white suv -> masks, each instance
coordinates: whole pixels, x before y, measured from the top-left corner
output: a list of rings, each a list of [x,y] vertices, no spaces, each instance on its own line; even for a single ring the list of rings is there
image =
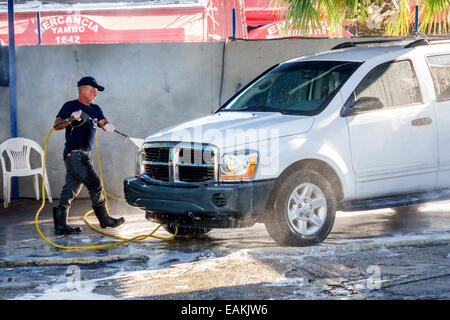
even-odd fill
[[[124,180],[126,200],[129,204],[144,209],[149,220],[161,223],[172,233],[178,227],[178,234],[201,235],[214,228],[250,226],[256,222],[264,222],[271,237],[282,245],[308,245],[320,242],[327,237],[334,223],[336,210],[360,210],[407,206],[450,197],[450,42],[419,40],[372,47],[359,47],[354,43],[345,43],[327,52],[291,60],[272,67],[247,85],[213,114],[166,129],[147,138],[138,157],[137,174]]]

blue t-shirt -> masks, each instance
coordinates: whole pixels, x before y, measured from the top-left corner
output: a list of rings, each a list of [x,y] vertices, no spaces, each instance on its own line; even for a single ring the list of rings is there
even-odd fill
[[[96,122],[105,118],[101,109],[98,105],[92,104],[88,106],[81,103],[77,100],[65,102],[57,116],[63,119],[69,118],[73,112],[81,110],[90,116],[93,120],[79,121],[73,121],[66,127],[65,138],[66,139],[64,151],[64,156],[73,150],[80,149],[91,151],[95,142]]]

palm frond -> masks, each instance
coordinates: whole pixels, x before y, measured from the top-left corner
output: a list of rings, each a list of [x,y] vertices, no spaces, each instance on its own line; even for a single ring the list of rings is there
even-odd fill
[[[314,0],[271,0],[271,7],[280,7],[286,10],[284,18],[284,32],[286,33],[296,31],[307,34],[310,30],[318,28],[321,24],[321,17],[320,12],[321,2]]]
[[[447,33],[447,26],[449,22],[450,18],[450,0],[423,0],[420,5],[421,23],[419,29],[420,32],[429,33]]]
[[[341,35],[343,30],[345,19],[353,19],[358,18],[360,23],[364,23],[367,18],[367,13],[366,8],[373,3],[382,4],[384,1],[366,0],[270,0],[271,7],[280,7],[285,8],[285,15],[280,17],[284,22],[284,33],[291,33],[296,31],[302,34],[306,34],[316,29],[322,29],[322,27],[327,26],[330,34]],[[415,15],[414,10],[411,5],[415,3],[419,4],[421,24],[419,28],[419,32],[432,33],[447,33],[448,25],[450,21],[450,0],[417,0],[413,2],[410,0],[390,0],[398,5],[399,9],[398,13],[393,16],[391,21],[387,24],[385,32],[388,35],[408,35],[414,26]]]
[[[399,6],[399,11],[392,21],[389,22],[386,27],[386,34],[395,36],[400,35],[408,35],[414,23],[414,11],[411,11],[411,5],[409,0],[401,0]]]

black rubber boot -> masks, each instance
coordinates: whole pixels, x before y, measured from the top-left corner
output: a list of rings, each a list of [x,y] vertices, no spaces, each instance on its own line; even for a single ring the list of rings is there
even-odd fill
[[[93,209],[95,214],[99,221],[102,228],[106,228],[109,227],[114,228],[119,226],[125,222],[125,218],[121,217],[117,219],[110,216],[109,215],[108,210],[105,203],[104,205],[97,206],[93,206]]]
[[[67,223],[67,219],[69,211],[69,209],[62,207],[57,206],[59,207],[53,207],[53,208],[54,230],[56,234],[62,235],[67,234],[76,234],[81,232],[82,231],[81,227],[78,226],[74,227],[70,227]]]

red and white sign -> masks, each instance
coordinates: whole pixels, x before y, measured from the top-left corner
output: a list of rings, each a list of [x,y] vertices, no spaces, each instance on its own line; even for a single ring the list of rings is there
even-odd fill
[[[37,23],[36,24],[37,19],[35,13],[31,14],[25,13],[15,13],[15,45],[38,45],[37,27],[36,29]],[[0,38],[5,44],[9,44],[8,24],[8,20],[7,13],[0,13]]]
[[[80,44],[82,40],[93,39],[98,33],[104,32],[104,28],[96,22],[88,17],[79,15],[60,15],[54,16],[44,17],[41,22],[41,35],[43,42],[47,44],[49,43],[56,42],[56,44],[63,44],[67,43],[74,44]]]
[[[284,35],[282,25],[278,22],[285,9],[279,8],[274,9],[269,6],[270,0],[205,0],[202,5],[189,5],[110,9],[83,10],[75,12],[57,11],[44,11],[40,13],[40,27],[41,45],[129,43],[150,42],[221,41],[233,35],[233,8],[236,13],[235,35],[237,38],[266,39],[290,36],[329,37],[328,28],[323,28],[312,30],[306,35],[291,33]],[[39,40],[37,20],[37,12],[15,12],[15,45],[37,45]],[[8,44],[8,21],[7,12],[0,12],[0,40]],[[343,36],[352,36],[349,32],[344,32]],[[252,31],[247,31],[247,26],[254,27]]]
[[[103,43],[129,43],[175,41],[205,41],[204,6],[183,6],[181,7],[164,7],[116,10],[112,9],[83,11],[77,13],[55,12],[41,12],[40,16],[41,36],[41,43],[45,45]],[[16,45],[38,45],[37,12],[20,12],[15,14],[15,39]],[[0,39],[8,44],[8,24],[7,13],[3,11],[0,15]]]
[[[321,28],[312,28],[305,33],[301,33],[296,31],[292,31],[284,32],[284,26],[282,23],[274,22],[254,29],[249,31],[248,35],[249,39],[270,39],[284,37],[334,37],[338,36],[335,33],[329,34],[328,28],[324,26]],[[345,37],[353,37],[353,34],[343,29],[342,35],[338,35]]]
[[[281,16],[284,15],[285,10],[280,7],[271,7],[271,0],[245,0],[245,10],[246,22],[248,26],[253,27],[257,27],[279,21]]]

